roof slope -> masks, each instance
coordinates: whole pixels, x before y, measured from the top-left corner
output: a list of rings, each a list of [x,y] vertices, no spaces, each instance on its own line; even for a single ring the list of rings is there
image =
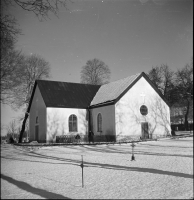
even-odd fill
[[[137,74],[114,82],[113,82],[103,85],[102,85],[96,94],[90,105],[92,106],[95,105],[103,103],[112,101],[118,98],[133,82],[140,74]]]
[[[39,80],[36,81],[41,93],[45,103],[47,107],[55,107],[76,108],[87,108],[92,100],[94,96],[100,87],[100,85],[92,85],[75,83],[63,82]]]

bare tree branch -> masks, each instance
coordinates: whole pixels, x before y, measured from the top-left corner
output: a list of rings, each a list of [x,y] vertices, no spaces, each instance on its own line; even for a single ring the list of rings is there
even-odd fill
[[[13,6],[18,5],[19,6],[24,10],[31,12],[33,12],[38,18],[40,20],[44,19],[49,18],[48,14],[51,13],[58,17],[58,15],[59,7],[63,7],[68,10],[67,6],[67,2],[73,2],[70,0],[1,0],[3,5],[8,6],[12,5]],[[14,4],[15,2],[15,5]]]
[[[21,51],[12,50],[12,51],[7,52],[7,54],[4,54],[4,57],[1,57],[1,80],[0,85],[1,89],[1,93],[0,102],[5,104],[9,104],[10,102],[12,90],[17,87],[21,84],[21,79],[20,79],[23,66],[24,57],[21,53]]]

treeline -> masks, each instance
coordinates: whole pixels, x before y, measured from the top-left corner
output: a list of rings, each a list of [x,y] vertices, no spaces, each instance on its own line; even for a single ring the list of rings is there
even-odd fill
[[[1,142],[5,141],[6,139],[7,143],[9,143],[18,142],[19,138],[19,137],[21,130],[20,126],[18,126],[18,120],[15,119],[13,120],[5,127],[4,127],[6,130],[6,135],[2,136],[1,134]],[[28,125],[28,123],[26,128],[27,128],[24,132],[23,135],[23,139],[25,139],[26,140],[28,136]]]
[[[172,71],[169,67],[168,65],[164,65],[153,67],[152,68],[148,73],[149,77],[152,81],[162,93],[171,109],[172,112],[173,108],[178,108],[182,111],[184,119],[184,124],[185,130],[189,130],[189,126],[188,119],[189,115],[191,115],[193,108],[193,58],[190,63],[185,65],[182,69],[178,69],[177,71]],[[193,118],[193,113],[191,117]]]

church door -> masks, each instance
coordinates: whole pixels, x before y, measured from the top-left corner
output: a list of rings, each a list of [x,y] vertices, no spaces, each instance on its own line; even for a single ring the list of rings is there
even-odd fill
[[[38,137],[39,129],[39,125],[36,125],[35,128],[35,141],[38,141]]]
[[[142,139],[148,139],[149,138],[148,127],[148,122],[143,122],[141,123],[142,135]]]

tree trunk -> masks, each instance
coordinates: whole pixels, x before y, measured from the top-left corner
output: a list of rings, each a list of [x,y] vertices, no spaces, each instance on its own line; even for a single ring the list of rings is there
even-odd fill
[[[185,130],[188,131],[188,117],[190,105],[190,102],[188,101],[186,114],[185,115],[185,123],[184,121]]]
[[[186,114],[185,116],[185,121],[184,123],[185,131],[189,130],[188,129],[188,118]]]
[[[22,143],[22,140],[23,134],[25,130],[26,120],[27,122],[28,116],[29,115],[26,111],[25,115],[22,125],[22,129],[21,129],[18,143]]]

